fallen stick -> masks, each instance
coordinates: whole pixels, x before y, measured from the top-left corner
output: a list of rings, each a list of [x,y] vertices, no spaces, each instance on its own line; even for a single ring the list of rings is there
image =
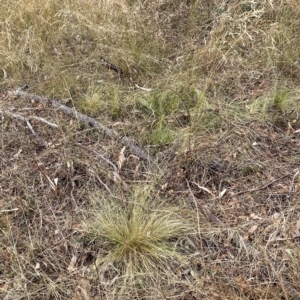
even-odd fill
[[[135,141],[129,138],[124,136],[120,136],[117,132],[105,126],[96,120],[83,114],[78,112],[75,108],[71,108],[62,104],[59,100],[50,99],[46,97],[38,96],[34,94],[27,93],[20,88],[16,90],[13,94],[23,99],[28,100],[33,100],[48,104],[57,109],[65,114],[70,116],[84,123],[85,124],[97,129],[104,133],[105,135],[114,140],[121,142],[125,146],[129,147],[133,154],[143,160],[150,161],[150,156],[142,149],[136,145]]]

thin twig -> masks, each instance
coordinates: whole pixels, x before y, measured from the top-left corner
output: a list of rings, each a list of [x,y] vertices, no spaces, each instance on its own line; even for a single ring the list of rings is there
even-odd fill
[[[28,119],[24,119],[26,120],[26,123],[28,127],[34,136],[38,136],[36,132],[34,130],[31,124]]]
[[[95,175],[95,177],[99,182],[100,184],[104,186],[107,191],[112,195],[112,193],[108,186],[102,181],[98,175]]]
[[[14,209],[0,210],[0,214],[1,213],[11,212],[19,210],[19,208],[14,208]]]
[[[151,88],[145,88],[140,86],[136,84],[135,85],[138,89],[148,92],[150,92],[154,90]]]
[[[51,127],[56,128],[60,127],[56,124],[48,121],[43,118],[35,116],[29,116],[28,119],[35,119],[40,121],[50,126]]]

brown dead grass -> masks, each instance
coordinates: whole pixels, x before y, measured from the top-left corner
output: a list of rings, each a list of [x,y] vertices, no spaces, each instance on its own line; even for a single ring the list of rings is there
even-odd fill
[[[178,4],[173,1],[84,1],[47,1],[22,0],[2,2],[7,10],[0,11],[1,27],[0,58],[4,75],[0,101],[1,119],[0,160],[0,298],[5,300],[20,299],[183,299],[300,299],[299,210],[299,109],[298,64],[300,44],[298,31],[300,15],[298,1],[182,1]],[[122,212],[137,204],[131,198],[133,191],[149,188],[149,213],[177,208],[178,217],[194,228],[194,232],[185,232],[164,241],[177,253],[172,259],[153,269],[150,277],[140,267],[129,282],[124,272],[127,256],[123,259],[121,268],[114,260],[103,265],[99,261],[110,254],[111,244],[89,237],[83,224],[90,224],[101,199],[109,199]],[[58,98],[72,98],[67,105],[74,106],[117,131],[140,140],[153,158],[151,163],[142,162],[126,148],[123,157],[122,146],[99,132],[63,115],[49,106],[16,98],[8,92],[28,82],[31,92]],[[23,116],[39,116],[58,125],[55,129],[39,120],[30,120],[35,136],[25,122],[13,118],[4,112],[13,112]],[[108,67],[101,58],[122,69],[119,73]],[[93,196],[100,195],[96,204]],[[153,90],[143,90],[135,85]]]

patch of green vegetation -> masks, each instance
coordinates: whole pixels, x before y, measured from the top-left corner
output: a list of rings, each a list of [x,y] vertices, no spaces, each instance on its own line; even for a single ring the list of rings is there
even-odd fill
[[[251,114],[259,114],[264,118],[266,118],[267,114],[272,102],[271,98],[269,97],[263,96],[265,97],[260,97],[254,100],[251,104],[246,106],[248,109],[248,113]]]
[[[138,99],[138,100],[143,107],[148,111],[149,115],[152,113],[154,114],[155,118],[161,120],[165,117],[175,113],[178,108],[181,101],[181,99],[178,94],[177,94],[170,90],[158,91],[160,90],[155,90],[145,97],[141,98],[143,99]]]
[[[286,105],[290,97],[289,92],[286,90],[278,90],[280,91],[276,91],[276,94],[275,92],[273,100],[274,102],[274,107],[279,110],[283,112],[286,107]]]
[[[155,90],[145,97],[140,98],[137,100],[139,105],[144,112],[153,120],[149,133],[144,139],[151,145],[162,145],[167,144],[173,141],[179,134],[182,123],[180,120],[176,119],[176,115],[179,111],[182,114],[189,114],[189,108],[192,104],[192,97],[184,90],[179,88],[178,92],[169,89],[161,91]]]
[[[90,116],[95,117],[102,115],[107,115],[114,119],[119,119],[121,112],[121,107],[119,90],[117,85],[110,85],[94,86],[94,85],[89,87],[87,92],[82,100],[78,101],[78,109],[82,111]]]
[[[194,107],[188,110],[191,117],[191,128],[192,132],[195,132],[205,130],[211,130],[220,127],[222,121],[222,112],[221,112],[209,103],[204,91],[199,91],[201,90],[196,89],[194,98],[196,99]],[[227,114],[232,113],[231,110],[227,110],[223,112]]]
[[[291,114],[296,116],[298,111],[300,107],[299,107],[297,98],[292,96],[290,92],[286,89],[281,89],[262,97],[260,97],[253,101],[253,103],[247,106],[248,110],[248,113],[257,115],[264,120],[267,120],[271,122],[276,126],[283,125],[283,122],[287,124],[284,120],[286,114]]]
[[[213,130],[219,128],[221,124],[221,117],[217,111],[209,110],[208,111],[204,111],[200,114],[193,118],[194,127],[200,129],[209,130]]]
[[[176,136],[173,131],[172,131],[166,127],[160,127],[162,128],[157,127],[151,131],[148,137],[148,143],[152,145],[163,145],[168,144],[174,141],[175,136]]]

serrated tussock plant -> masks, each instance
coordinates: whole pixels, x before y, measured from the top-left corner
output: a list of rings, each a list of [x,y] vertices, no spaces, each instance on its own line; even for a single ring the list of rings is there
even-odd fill
[[[154,276],[158,274],[170,275],[171,267],[184,261],[183,251],[176,246],[179,239],[184,235],[192,232],[191,226],[185,222],[179,214],[179,210],[175,208],[170,207],[162,209],[162,205],[153,205],[154,201],[163,201],[160,199],[154,199],[150,197],[148,190],[140,190],[132,194],[131,198],[125,205],[114,199],[103,199],[100,195],[93,195],[93,197],[98,202],[96,211],[94,210],[92,218],[84,224],[85,231],[90,241],[97,242],[104,248],[99,252],[106,253],[97,259],[97,266],[101,268],[108,264],[113,264],[119,271],[126,280],[134,279],[137,275]]]

